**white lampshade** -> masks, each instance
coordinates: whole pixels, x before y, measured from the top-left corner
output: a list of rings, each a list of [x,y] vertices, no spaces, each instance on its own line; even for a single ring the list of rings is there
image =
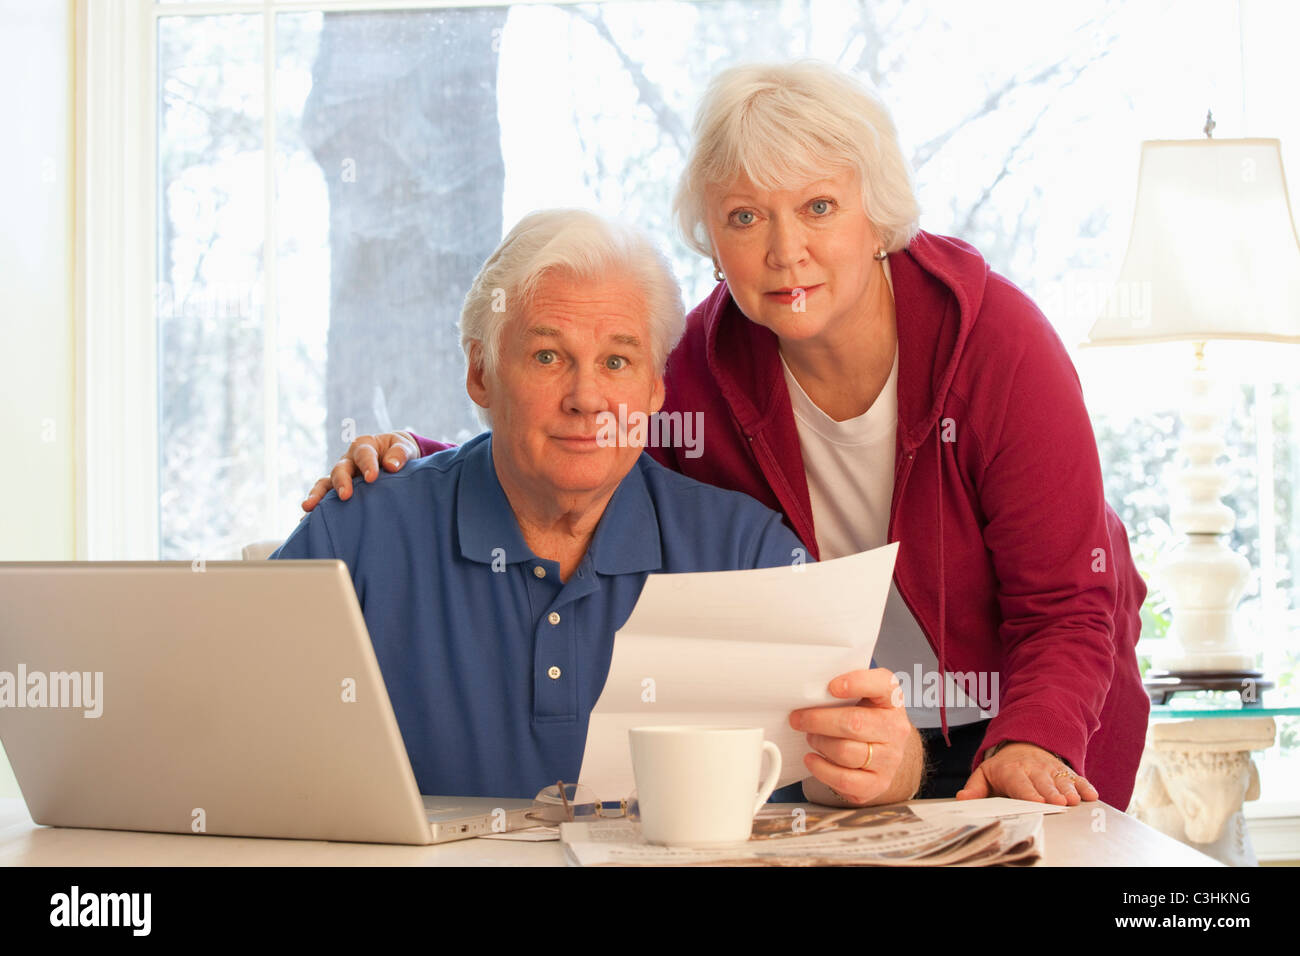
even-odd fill
[[[1089,332],[1087,345],[1131,345],[1179,340],[1246,339],[1300,343],[1300,246],[1292,218],[1278,139],[1201,139],[1143,142],[1136,205],[1128,250],[1118,279],[1102,313]]]

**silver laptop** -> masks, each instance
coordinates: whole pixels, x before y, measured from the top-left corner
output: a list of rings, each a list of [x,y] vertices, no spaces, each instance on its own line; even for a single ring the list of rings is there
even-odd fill
[[[532,801],[420,796],[346,566],[340,561],[132,562],[0,563],[0,738],[34,822],[54,826],[379,843],[428,844],[490,832],[505,812],[513,819]]]

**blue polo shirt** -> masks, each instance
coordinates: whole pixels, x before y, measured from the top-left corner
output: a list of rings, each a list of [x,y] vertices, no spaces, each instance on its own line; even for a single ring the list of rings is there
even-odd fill
[[[756,568],[789,564],[801,544],[777,514],[746,495],[709,486],[666,469],[644,453],[615,490],[576,572],[562,583],[558,563],[536,557],[527,546],[494,470],[490,431],[463,445],[413,462],[394,475],[382,471],[374,483],[356,482],[349,502],[330,492],[271,557],[284,559],[337,558],[347,564],[421,794],[529,797],[558,780],[577,781],[590,713],[606,681],[615,633],[630,615],[648,574]]]

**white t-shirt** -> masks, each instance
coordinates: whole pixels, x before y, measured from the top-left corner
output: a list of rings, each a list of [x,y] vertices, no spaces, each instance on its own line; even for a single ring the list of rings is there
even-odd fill
[[[897,399],[898,351],[896,346],[890,376],[870,408],[858,417],[838,422],[828,416],[804,392],[782,356],[781,361],[798,430],[821,560],[828,560],[886,545],[893,486],[898,410]],[[893,289],[889,261],[881,262],[892,300]]]
[[[898,417],[898,347],[887,382],[869,409],[858,417],[836,422],[808,397],[782,358],[782,366],[792,405],[807,479],[820,559],[829,560],[886,545],[894,484],[895,451]],[[922,706],[926,683],[942,693],[936,654],[892,583],[874,655],[875,664],[899,673],[912,723],[919,728],[941,726],[938,707]],[[967,696],[956,688],[947,714],[950,727],[964,725],[990,715],[968,704]],[[892,293],[892,280],[886,259],[884,271]]]
[[[782,357],[782,365],[789,391],[807,477],[819,552],[823,560],[854,554],[886,544],[894,480],[895,448],[897,428],[897,388],[898,360],[896,348],[892,369],[883,389],[870,408],[860,416],[838,422],[829,417],[806,395]]]

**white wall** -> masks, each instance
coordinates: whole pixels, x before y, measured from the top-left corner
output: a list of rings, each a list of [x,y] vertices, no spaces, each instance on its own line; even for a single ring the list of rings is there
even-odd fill
[[[72,560],[75,555],[74,419],[75,367],[73,312],[73,14],[71,1],[34,3],[29,0],[0,0],[0,194],[4,195],[0,235],[0,444],[5,461],[0,471],[0,560]],[[0,750],[0,796],[18,796],[18,788]],[[0,661],[0,670],[17,663]]]

